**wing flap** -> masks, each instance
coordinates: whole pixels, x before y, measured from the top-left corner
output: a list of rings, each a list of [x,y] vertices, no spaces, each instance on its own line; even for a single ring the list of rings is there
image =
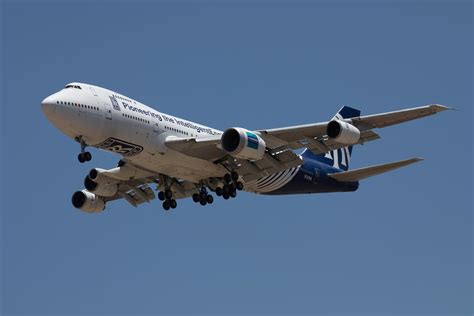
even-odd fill
[[[422,158],[410,158],[412,159],[403,160],[395,162],[383,164],[362,168],[342,172],[338,173],[328,174],[328,176],[338,181],[343,182],[352,182],[364,179],[373,176],[394,170],[411,164],[423,160]]]

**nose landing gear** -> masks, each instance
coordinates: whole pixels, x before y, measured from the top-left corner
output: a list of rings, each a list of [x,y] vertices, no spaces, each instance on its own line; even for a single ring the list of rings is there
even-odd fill
[[[79,153],[78,156],[78,161],[81,163],[83,163],[92,159],[92,156],[90,152],[86,151],[85,150],[85,149],[87,146],[82,137],[83,136],[80,136],[75,139],[80,143],[81,149],[80,155]]]

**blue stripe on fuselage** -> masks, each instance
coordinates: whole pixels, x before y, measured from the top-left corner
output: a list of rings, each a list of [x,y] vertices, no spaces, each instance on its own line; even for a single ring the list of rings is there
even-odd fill
[[[340,172],[343,170],[331,166],[312,158],[310,155],[306,155],[302,154],[303,162],[298,172],[289,183],[274,191],[262,193],[262,194],[275,195],[293,194],[314,193],[341,192],[348,192],[357,190],[360,182],[339,182],[327,176],[328,173],[335,173]]]

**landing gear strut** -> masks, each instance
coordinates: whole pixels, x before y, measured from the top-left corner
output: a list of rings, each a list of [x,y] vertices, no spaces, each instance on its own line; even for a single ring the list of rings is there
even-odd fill
[[[92,156],[90,152],[86,151],[85,150],[85,149],[87,146],[82,137],[83,136],[80,136],[75,139],[80,143],[81,149],[80,155],[79,153],[78,156],[78,161],[81,163],[83,163],[92,159]]]

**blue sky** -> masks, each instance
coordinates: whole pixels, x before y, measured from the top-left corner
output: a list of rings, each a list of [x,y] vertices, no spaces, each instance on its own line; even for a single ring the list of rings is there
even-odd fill
[[[2,120],[1,257],[2,271],[1,312],[5,315],[90,315],[94,314],[163,315],[466,315],[472,312],[472,38],[472,4],[468,2],[335,2],[177,2],[109,2],[32,3],[7,1],[2,4]],[[123,201],[111,203],[106,212],[95,216],[76,211],[70,204],[71,193],[82,188],[83,178],[91,167],[112,167],[119,157],[93,150],[93,162],[82,165],[75,160],[79,147],[47,122],[39,107],[42,99],[72,81],[86,82],[113,89],[162,111],[221,129],[234,126],[258,129],[328,120],[343,104],[360,108],[364,115],[439,102],[459,110],[378,131],[383,139],[354,149],[352,168],[419,156],[427,160],[398,171],[363,181],[356,193],[270,197],[244,193],[232,201],[219,200],[204,209],[190,201],[180,201],[178,209],[166,214],[156,200],[135,210]]]

